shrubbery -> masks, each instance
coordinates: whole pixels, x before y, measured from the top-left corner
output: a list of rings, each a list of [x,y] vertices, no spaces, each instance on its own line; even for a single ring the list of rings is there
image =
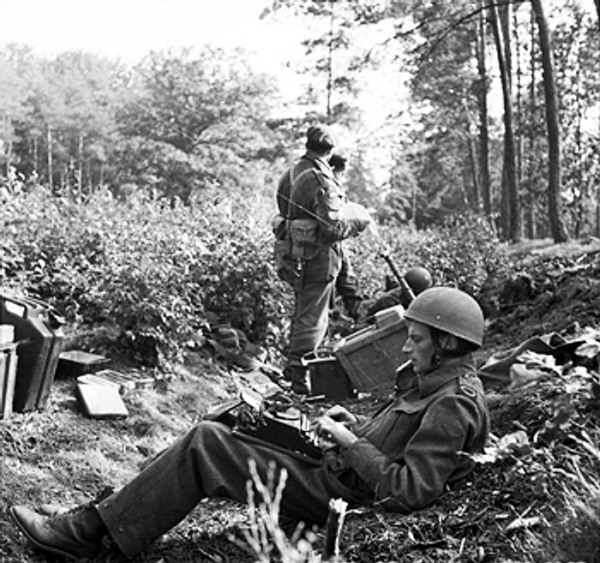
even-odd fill
[[[176,354],[182,342],[199,331],[221,323],[228,323],[246,332],[251,340],[264,343],[282,335],[282,323],[288,322],[285,310],[289,297],[284,287],[274,277],[271,260],[271,237],[266,220],[259,211],[248,208],[232,212],[210,202],[198,207],[175,207],[138,197],[122,204],[107,193],[98,193],[87,203],[76,203],[39,192],[16,195],[6,202],[0,213],[3,231],[9,235],[3,244],[3,259],[0,265],[1,286],[18,289],[48,302],[72,324],[80,327],[105,325],[116,329],[118,344],[125,347],[138,360],[151,364],[158,362],[158,353]]]
[[[222,323],[243,331],[251,341],[273,351],[283,348],[291,304],[291,291],[277,279],[272,266],[272,239],[267,214],[273,208],[263,200],[224,208],[208,199],[194,206],[172,206],[136,195],[123,202],[115,199],[107,192],[99,192],[85,203],[55,197],[41,190],[9,196],[0,209],[0,222],[4,236],[0,266],[1,286],[21,290],[54,306],[74,328],[107,326],[115,341],[133,359],[152,366],[159,363],[160,355],[175,356],[185,341]],[[467,217],[438,231],[414,232],[406,228],[382,227],[381,234],[401,272],[417,262],[431,269],[438,283],[453,283],[475,295],[488,273],[503,264],[498,242],[481,219]],[[387,266],[378,256],[382,242],[367,233],[347,245],[365,292],[372,295],[382,288]]]
[[[398,270],[403,273],[413,266],[424,266],[431,272],[435,283],[453,285],[476,297],[489,276],[500,276],[510,265],[502,244],[485,218],[477,215],[466,214],[447,221],[443,226],[419,232],[405,226],[388,225],[379,227],[380,239],[368,233],[350,243],[353,263],[367,293],[373,295],[382,290],[385,275],[391,275],[391,271],[381,258],[381,249],[387,249]]]

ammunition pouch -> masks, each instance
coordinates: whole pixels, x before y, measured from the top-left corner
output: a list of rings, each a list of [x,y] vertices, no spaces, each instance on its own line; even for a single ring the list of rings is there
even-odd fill
[[[288,235],[291,241],[291,253],[294,258],[302,260],[305,259],[311,259],[319,249],[319,225],[317,221],[313,219],[295,219],[288,221],[287,229]]]
[[[316,219],[296,219],[288,221],[288,233],[294,245],[300,247],[314,247],[318,245],[319,225]]]

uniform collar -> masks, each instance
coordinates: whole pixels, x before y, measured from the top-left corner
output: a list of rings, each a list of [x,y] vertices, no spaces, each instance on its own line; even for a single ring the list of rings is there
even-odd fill
[[[432,394],[450,381],[456,379],[457,376],[465,373],[465,371],[475,371],[473,359],[471,355],[467,355],[459,358],[444,358],[438,366],[432,370],[423,374],[418,374],[415,378],[420,398],[425,398]]]
[[[313,162],[324,172],[331,173],[332,169],[328,162],[325,158],[314,152],[308,149],[303,158],[304,158]]]

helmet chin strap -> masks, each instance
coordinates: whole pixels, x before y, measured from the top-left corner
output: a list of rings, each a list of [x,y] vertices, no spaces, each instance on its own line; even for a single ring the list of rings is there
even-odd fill
[[[454,335],[448,334],[438,334],[434,344],[434,350],[431,361],[431,370],[437,368],[441,363],[443,358],[453,356],[459,349],[459,341]]]
[[[458,339],[454,335],[448,334],[442,334],[439,336],[438,343],[441,351],[446,352],[455,352],[458,348]]]

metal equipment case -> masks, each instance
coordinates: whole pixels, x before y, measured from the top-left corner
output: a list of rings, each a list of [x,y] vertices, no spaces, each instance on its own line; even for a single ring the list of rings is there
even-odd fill
[[[14,326],[14,336],[17,347],[18,360],[13,405],[13,412],[24,412],[43,408],[49,396],[64,338],[62,327],[63,321],[55,314],[50,306],[32,298],[14,295],[8,292],[0,292],[0,323]]]

